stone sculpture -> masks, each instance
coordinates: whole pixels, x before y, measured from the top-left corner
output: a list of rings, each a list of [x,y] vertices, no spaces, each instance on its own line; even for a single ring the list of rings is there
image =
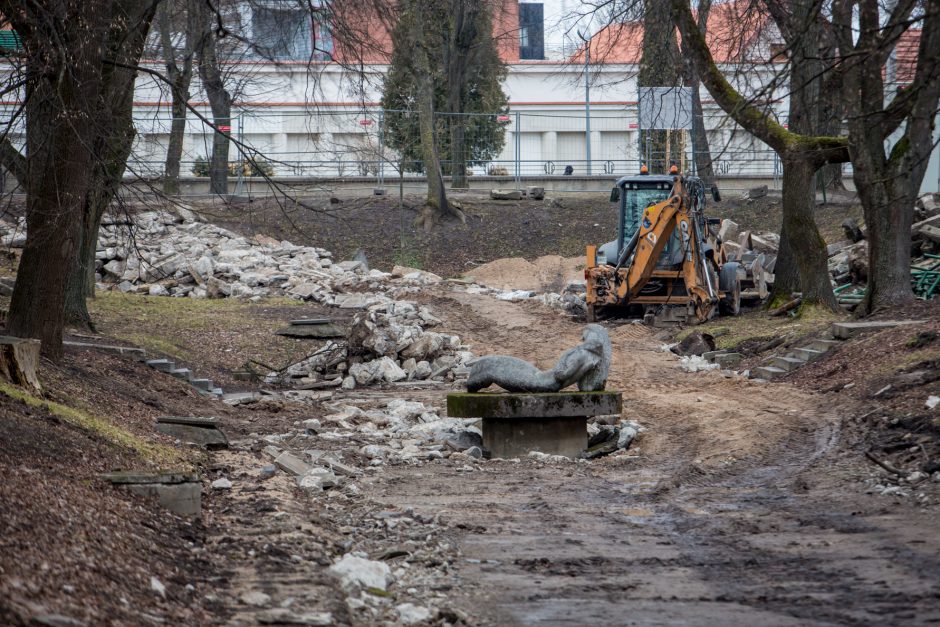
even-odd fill
[[[606,329],[595,323],[586,326],[582,334],[583,343],[564,352],[553,369],[542,371],[528,362],[514,357],[499,355],[481,357],[472,363],[466,386],[469,392],[474,393],[494,383],[511,393],[534,393],[557,392],[577,382],[579,391],[587,392],[604,390],[609,370],[612,353],[612,346]]]

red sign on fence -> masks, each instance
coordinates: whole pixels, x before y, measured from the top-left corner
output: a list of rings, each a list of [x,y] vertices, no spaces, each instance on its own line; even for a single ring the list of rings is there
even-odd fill
[[[230,133],[232,129],[230,125],[218,125],[217,127],[219,132],[224,133]]]
[[[373,124],[373,120],[369,119],[363,119],[359,121],[359,124],[364,127],[370,126]]]

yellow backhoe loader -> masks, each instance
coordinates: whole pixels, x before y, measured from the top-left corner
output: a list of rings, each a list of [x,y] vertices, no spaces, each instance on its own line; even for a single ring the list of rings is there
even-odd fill
[[[691,319],[706,321],[719,311],[735,316],[740,312],[741,281],[746,273],[738,262],[725,262],[717,253],[719,246],[707,227],[719,221],[707,219],[704,212],[706,187],[699,178],[690,176],[642,174],[620,178],[611,192],[611,202],[619,202],[619,227],[617,239],[600,246],[588,246],[585,272],[587,317],[590,323],[603,316],[616,315],[642,318],[649,324],[664,325],[681,323]],[[716,201],[720,200],[717,189],[713,186],[710,192]]]

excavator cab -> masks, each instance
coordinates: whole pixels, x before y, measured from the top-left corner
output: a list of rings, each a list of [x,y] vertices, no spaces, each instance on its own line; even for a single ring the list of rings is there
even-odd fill
[[[637,176],[622,177],[617,182],[611,193],[610,200],[618,204],[618,238],[598,247],[596,263],[600,265],[607,264],[613,265],[617,263],[619,253],[640,228],[645,209],[670,198],[674,183],[674,176],[657,176],[641,174]],[[678,234],[674,234],[663,253],[662,261],[668,259],[669,253],[678,249],[680,244]]]

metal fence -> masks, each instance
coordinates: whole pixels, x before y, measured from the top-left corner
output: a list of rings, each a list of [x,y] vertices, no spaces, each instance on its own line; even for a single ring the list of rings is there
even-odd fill
[[[678,155],[651,155],[644,148],[642,132],[636,128],[635,109],[593,111],[589,123],[583,113],[511,111],[489,114],[435,115],[437,146],[444,172],[448,177],[466,168],[467,177],[493,176],[529,179],[535,177],[611,177],[638,172],[641,164],[651,158],[678,162],[687,170],[695,169],[691,143],[687,141]],[[417,116],[414,112],[373,109],[319,109],[307,111],[280,111],[268,109],[238,111],[231,119],[229,171],[236,180],[260,176],[320,178],[363,178],[381,183],[400,177],[421,177],[425,171],[416,139]],[[717,177],[778,179],[782,168],[774,152],[756,143],[749,134],[726,128],[726,121],[715,120],[709,132],[711,161]],[[130,173],[151,178],[163,177],[171,118],[160,112],[135,117],[138,134],[129,165]],[[214,129],[199,117],[187,118],[180,174],[184,177],[207,177]],[[456,130],[462,128],[463,140],[454,139]]]

